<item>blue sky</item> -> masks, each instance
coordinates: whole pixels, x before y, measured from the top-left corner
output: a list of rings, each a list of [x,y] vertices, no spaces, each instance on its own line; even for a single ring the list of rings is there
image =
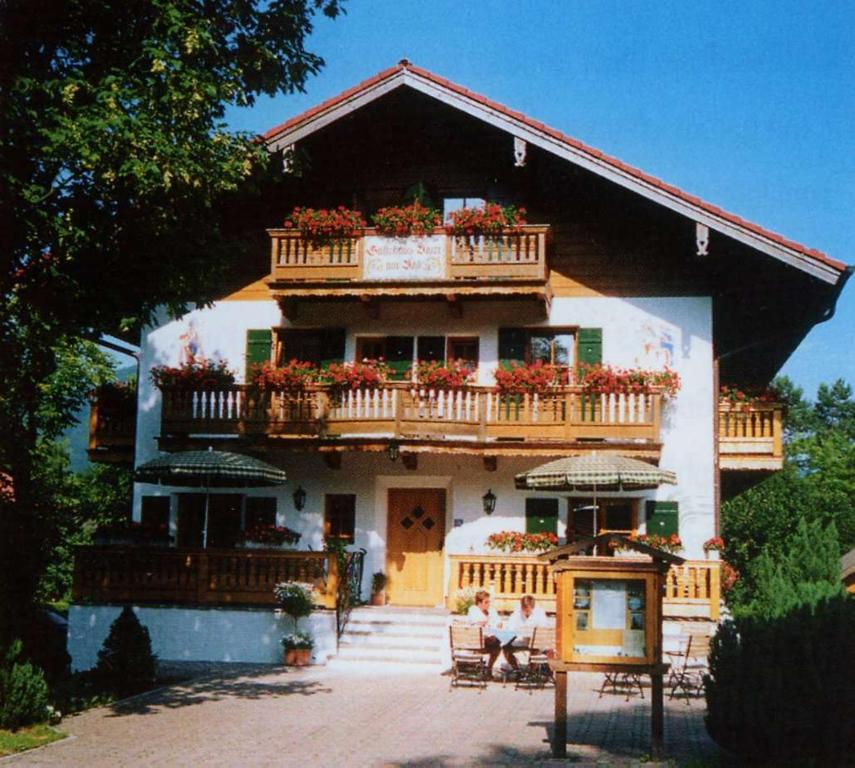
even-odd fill
[[[348,14],[335,21],[319,20],[308,46],[328,61],[322,73],[308,82],[306,94],[261,99],[252,109],[229,112],[230,125],[239,130],[262,131],[404,58],[521,111],[746,218],[851,264],[855,257],[855,3],[757,2],[571,2],[567,0],[470,1],[456,0],[348,0]],[[840,299],[834,319],[815,328],[782,369],[812,396],[820,382],[842,377],[855,384],[855,279]]]

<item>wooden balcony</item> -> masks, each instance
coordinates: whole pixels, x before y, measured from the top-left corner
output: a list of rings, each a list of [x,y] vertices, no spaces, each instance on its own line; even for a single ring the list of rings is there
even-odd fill
[[[783,468],[784,453],[783,448],[783,406],[775,403],[758,403],[750,405],[732,404],[723,400],[719,405],[719,465],[722,470],[775,471]]]
[[[450,236],[440,227],[430,236],[415,238],[382,237],[369,227],[361,237],[345,238],[322,244],[315,243],[288,229],[268,229],[271,240],[271,272],[267,282],[276,297],[282,299],[335,297],[444,296],[533,296],[548,300],[547,248],[550,227],[544,225],[526,225],[497,236]]]
[[[488,589],[493,595],[492,604],[498,611],[512,611],[524,594],[531,594],[547,612],[555,612],[555,585],[549,564],[532,556],[490,555],[450,555],[450,576],[448,592],[448,607],[453,610],[459,589]],[[666,577],[663,607],[665,617],[684,618],[705,618],[718,621],[721,601],[720,580],[720,563],[716,561],[687,561],[680,566],[672,566]]]
[[[117,397],[110,392],[96,392],[91,396],[90,405],[89,436],[88,445],[88,457],[90,461],[106,463],[133,463],[136,420],[136,399],[129,397]]]
[[[163,390],[161,442],[186,438],[208,439],[212,436],[242,436],[256,441],[284,437],[327,445],[376,444],[385,447],[392,438],[417,450],[419,445],[459,452],[526,455],[531,452],[555,453],[556,448],[599,449],[617,448],[656,458],[659,450],[661,395],[589,395],[574,387],[559,388],[545,395],[499,395],[491,388],[474,386],[455,391],[433,391],[402,382],[374,389],[350,390],[338,394],[323,385],[297,392],[269,392],[260,394],[243,384],[207,391]]]
[[[74,602],[107,603],[122,602],[197,605],[237,605],[272,606],[276,604],[273,593],[274,586],[281,581],[298,581],[314,584],[316,605],[335,609],[339,574],[336,553],[306,551],[185,549],[124,546],[87,546],[78,548],[75,555],[72,597]]]

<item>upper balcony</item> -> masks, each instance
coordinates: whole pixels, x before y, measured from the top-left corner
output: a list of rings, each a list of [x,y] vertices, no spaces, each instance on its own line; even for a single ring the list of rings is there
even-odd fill
[[[569,451],[614,450],[655,459],[659,457],[662,396],[658,393],[639,395],[612,394],[590,395],[575,387],[557,387],[545,394],[500,395],[491,387],[468,386],[454,391],[430,390],[405,382],[389,382],[377,387],[338,392],[325,385],[313,385],[299,391],[258,392],[245,385],[224,386],[209,390],[163,388],[161,443],[165,447],[180,446],[199,439],[207,444],[218,437],[285,446],[289,444],[331,452],[346,450],[387,450],[391,440],[399,444],[405,458],[424,451],[486,455],[555,455]]]
[[[496,236],[454,236],[439,227],[429,236],[398,238],[378,235],[376,229],[367,228],[362,236],[343,238],[319,244],[290,229],[271,229],[271,272],[267,282],[276,298],[284,301],[305,298],[357,298],[367,301],[382,297],[440,297],[452,301],[468,296],[529,297],[549,303],[547,252],[550,229],[548,225],[523,225]]]
[[[758,402],[732,403],[724,399],[719,402],[719,465],[722,470],[776,471],[783,469],[784,454],[783,445],[783,407],[780,403]]]
[[[136,420],[136,388],[119,383],[98,388],[90,397],[90,409],[88,455],[89,461],[105,463],[133,463]]]

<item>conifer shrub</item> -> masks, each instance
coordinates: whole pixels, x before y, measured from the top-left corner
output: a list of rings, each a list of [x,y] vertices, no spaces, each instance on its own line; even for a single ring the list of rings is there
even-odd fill
[[[102,687],[120,697],[129,696],[147,689],[155,681],[156,657],[152,652],[149,631],[140,621],[130,606],[125,606],[120,614],[112,624],[107,638],[98,654],[98,660],[95,670],[95,676]]]
[[[22,644],[20,640],[14,640],[4,655],[0,667],[0,728],[15,730],[21,727],[48,720],[50,715],[48,704],[48,687],[43,671],[26,661],[21,660]]]
[[[720,628],[712,644],[709,675],[706,680],[707,728],[717,743],[739,757],[771,765],[838,765],[846,758],[855,730],[855,602],[840,585],[839,556],[836,530],[801,521],[783,557],[762,554],[756,564],[753,598]]]

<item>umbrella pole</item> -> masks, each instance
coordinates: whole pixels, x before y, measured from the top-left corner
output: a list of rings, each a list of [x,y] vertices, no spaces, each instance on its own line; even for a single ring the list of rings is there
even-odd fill
[[[597,495],[596,482],[592,486],[592,505],[593,509],[592,514],[593,515],[592,526],[593,536],[596,537],[597,533],[597,522],[598,514]],[[599,555],[596,545],[594,548],[594,556]]]

